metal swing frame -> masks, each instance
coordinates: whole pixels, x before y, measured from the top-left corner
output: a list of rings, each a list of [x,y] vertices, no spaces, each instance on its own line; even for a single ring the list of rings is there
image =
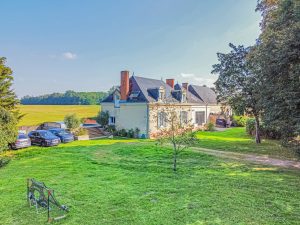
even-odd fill
[[[66,217],[66,213],[61,216],[55,217],[51,217],[51,212],[50,203],[51,203],[63,212],[68,212],[68,207],[64,205],[61,205],[56,199],[54,194],[54,190],[49,188],[42,182],[37,181],[33,178],[28,178],[27,181],[27,200],[28,204],[30,207],[34,205],[36,209],[36,212],[39,213],[39,207],[46,208],[47,212],[48,222],[56,221],[62,219]],[[36,195],[35,197],[35,192],[39,193],[38,199]]]

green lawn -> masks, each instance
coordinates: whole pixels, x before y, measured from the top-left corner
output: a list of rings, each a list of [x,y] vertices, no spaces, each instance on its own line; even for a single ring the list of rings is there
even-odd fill
[[[182,154],[179,159],[179,169],[177,173],[172,173],[171,149],[166,148],[162,149],[156,147],[153,142],[132,140],[96,140],[75,142],[50,148],[31,147],[27,149],[10,152],[14,157],[8,165],[0,169],[0,224],[46,224],[46,214],[36,214],[34,208],[29,208],[26,203],[26,178],[33,177],[43,181],[50,187],[55,189],[58,200],[69,206],[70,210],[68,217],[56,224],[127,224],[147,225],[156,224],[226,224],[299,224],[300,218],[300,172],[284,170],[265,166],[246,164],[220,159],[197,152],[187,151]]]
[[[206,148],[219,150],[237,152],[244,153],[248,153],[263,154],[279,158],[296,159],[300,157],[292,150],[281,146],[279,142],[275,140],[267,140],[263,139],[261,144],[256,144],[254,138],[246,134],[245,128],[241,127],[236,128],[231,128],[221,132],[219,131],[207,132],[209,131],[201,131],[197,132],[197,137],[199,138],[199,142],[198,146]]]
[[[18,107],[20,111],[24,116],[20,121],[18,125],[21,126],[25,126],[38,125],[44,122],[63,121],[65,115],[75,113],[81,118],[96,117],[100,109],[100,105],[21,105]]]

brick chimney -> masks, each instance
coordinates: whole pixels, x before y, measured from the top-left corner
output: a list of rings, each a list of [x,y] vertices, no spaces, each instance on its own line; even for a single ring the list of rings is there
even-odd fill
[[[187,90],[188,88],[188,83],[182,83],[182,87]]]
[[[173,79],[166,79],[166,84],[167,84],[173,89],[175,84],[175,80]]]
[[[129,93],[129,71],[121,71],[121,84],[120,88],[121,96],[120,100],[127,100]]]

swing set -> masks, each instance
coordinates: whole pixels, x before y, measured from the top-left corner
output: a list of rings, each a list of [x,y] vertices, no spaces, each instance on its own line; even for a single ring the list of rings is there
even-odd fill
[[[30,207],[33,206],[36,208],[36,212],[40,214],[40,209],[45,209],[47,210],[48,222],[56,221],[62,219],[66,217],[66,212],[68,212],[69,211],[67,206],[63,205],[60,204],[56,199],[54,194],[54,190],[49,188],[42,182],[37,181],[33,178],[29,178],[28,180],[27,178],[27,201]]]

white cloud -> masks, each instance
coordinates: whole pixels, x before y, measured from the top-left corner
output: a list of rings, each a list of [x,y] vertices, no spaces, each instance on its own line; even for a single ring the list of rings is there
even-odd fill
[[[77,55],[75,53],[69,52],[65,52],[63,53],[62,54],[63,58],[67,60],[73,60],[77,58]]]
[[[207,78],[204,76],[199,76],[192,73],[181,73],[179,77],[179,79],[183,82],[188,82],[189,84],[204,85],[211,87],[213,87],[215,82],[217,78],[213,79],[214,78]],[[213,76],[212,74],[211,76]]]

